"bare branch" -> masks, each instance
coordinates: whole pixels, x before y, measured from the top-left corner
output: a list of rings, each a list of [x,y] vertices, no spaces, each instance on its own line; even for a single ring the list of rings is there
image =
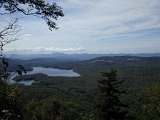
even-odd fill
[[[1,28],[0,35],[0,51],[3,51],[3,47],[9,43],[13,42],[14,41],[18,40],[19,35],[18,37],[17,33],[20,32],[21,29],[19,25],[18,24],[18,19],[15,19],[15,20],[11,22],[7,22],[7,23],[6,27]]]

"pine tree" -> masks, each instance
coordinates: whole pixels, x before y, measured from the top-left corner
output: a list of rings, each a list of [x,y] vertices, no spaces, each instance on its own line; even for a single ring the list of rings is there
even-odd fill
[[[100,91],[98,102],[98,106],[97,106],[99,110],[99,119],[102,120],[125,120],[126,113],[127,113],[125,109],[126,105],[123,104],[120,100],[120,95],[125,93],[125,91],[121,91],[120,88],[121,83],[123,83],[123,81],[120,81],[116,79],[117,74],[115,70],[111,69],[111,71],[102,73],[102,75],[103,79],[99,80],[98,81],[99,93]]]

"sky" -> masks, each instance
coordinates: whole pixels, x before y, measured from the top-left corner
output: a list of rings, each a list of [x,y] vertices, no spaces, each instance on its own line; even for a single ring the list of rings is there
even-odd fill
[[[21,25],[23,35],[20,36],[20,40],[11,43],[6,46],[5,49],[6,52],[21,53],[51,53],[55,52],[72,53],[122,53],[160,53],[160,0],[46,0],[49,2],[55,2],[62,7],[64,12],[65,16],[55,21],[60,29],[56,30],[50,31],[47,26],[45,22],[41,19],[33,17],[27,17],[23,16],[18,23]]]

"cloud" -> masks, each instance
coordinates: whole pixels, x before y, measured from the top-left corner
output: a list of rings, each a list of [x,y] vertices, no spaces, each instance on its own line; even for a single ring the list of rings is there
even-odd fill
[[[5,51],[3,52],[10,53],[47,53],[62,52],[67,53],[74,52],[78,52],[83,51],[86,49],[81,47],[75,48],[58,48],[48,47],[50,48],[44,47],[37,47],[35,48],[9,48],[5,49]]]
[[[91,2],[90,0],[82,1],[74,0],[68,0],[71,4],[76,5],[80,5],[87,9],[86,11],[81,13],[77,15],[77,13],[73,14],[66,19],[75,15],[74,19],[69,19],[71,20],[63,23],[62,24],[62,28],[67,28],[67,25],[68,26],[79,34],[82,34],[83,36],[87,36],[89,32],[89,36],[97,34],[97,35],[101,35],[105,34],[105,36],[115,35],[120,34],[125,34],[129,32],[141,30],[145,30],[149,28],[154,28],[158,26],[159,29],[160,27],[160,18],[158,14],[159,11],[160,13],[160,1],[154,0],[150,3],[150,1],[146,0],[141,0],[140,2],[136,0],[125,0],[119,1],[103,0]],[[159,2],[159,6],[157,5]]]
[[[121,52],[122,49],[127,48],[124,50],[129,51],[129,46],[133,45],[132,50],[140,52],[146,51],[148,48],[152,48],[156,47],[153,51],[157,52],[157,45],[158,41],[160,41],[160,37],[159,33],[160,29],[160,15],[159,17],[160,9],[160,0],[97,0],[68,0],[62,1],[56,0],[57,3],[63,8],[65,15],[64,17],[59,19],[56,22],[60,29],[55,31],[50,32],[44,21],[40,19],[36,18],[23,18],[20,23],[24,29],[27,37],[23,37],[24,40],[18,41],[14,44],[15,48],[19,46],[26,48],[30,47],[36,52],[35,48],[42,51],[66,51],[68,50],[73,51],[80,46],[86,50],[82,50],[86,52],[99,50],[107,52],[107,50],[112,52],[117,51]],[[42,49],[38,48],[38,46],[42,46]],[[67,48],[66,50],[61,48]],[[47,1],[53,1],[49,0]]]
[[[33,35],[31,34],[25,33],[27,34],[23,33],[25,34],[21,34],[23,35],[21,36],[30,37]]]

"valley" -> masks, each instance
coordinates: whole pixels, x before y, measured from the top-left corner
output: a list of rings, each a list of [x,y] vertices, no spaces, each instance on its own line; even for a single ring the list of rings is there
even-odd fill
[[[22,76],[15,75],[12,83],[16,84],[22,88],[24,96],[24,100],[27,106],[35,106],[35,109],[26,108],[30,111],[33,111],[33,115],[36,109],[41,109],[41,103],[48,99],[55,98],[61,101],[66,102],[70,102],[75,107],[73,111],[77,114],[76,118],[82,119],[85,115],[89,116],[93,119],[96,112],[96,104],[98,92],[98,80],[102,79],[102,73],[108,71],[113,68],[117,71],[117,79],[125,82],[119,87],[126,91],[126,95],[122,96],[121,99],[124,103],[128,105],[128,109],[129,111],[128,116],[137,118],[140,111],[144,104],[144,97],[147,102],[150,99],[145,95],[148,95],[154,99],[159,99],[153,94],[149,94],[148,90],[158,90],[158,86],[160,86],[160,57],[150,57],[128,56],[102,56],[93,59],[85,60],[71,60],[67,61],[62,59],[44,58],[38,58],[27,60],[9,59],[10,66],[9,67],[9,71],[13,73],[16,72],[17,65],[23,65],[26,70],[26,74],[22,74]],[[43,111],[37,111],[38,113]]]

